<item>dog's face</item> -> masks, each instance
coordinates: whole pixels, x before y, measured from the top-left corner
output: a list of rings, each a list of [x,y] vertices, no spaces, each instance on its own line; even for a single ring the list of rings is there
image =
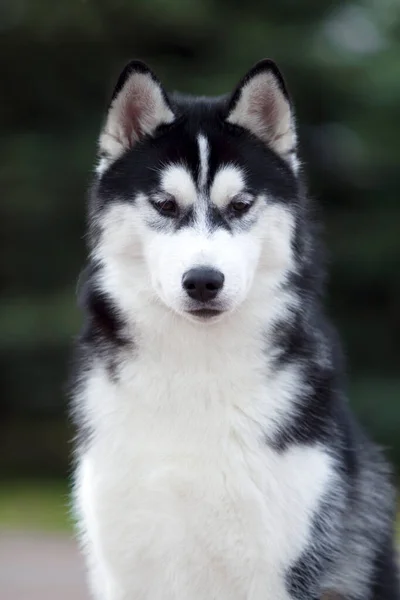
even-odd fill
[[[259,273],[263,284],[272,286],[281,281],[292,267],[292,251],[295,222],[294,206],[297,193],[295,134],[290,105],[281,76],[271,61],[262,61],[246,76],[232,96],[214,100],[168,97],[155,76],[141,63],[130,63],[120,77],[100,140],[100,159],[92,209],[93,222],[97,232],[93,254],[113,280],[113,287],[128,298],[141,296],[144,302],[161,302],[169,309],[194,320],[213,320],[239,307],[249,296],[257,281],[255,274]]]

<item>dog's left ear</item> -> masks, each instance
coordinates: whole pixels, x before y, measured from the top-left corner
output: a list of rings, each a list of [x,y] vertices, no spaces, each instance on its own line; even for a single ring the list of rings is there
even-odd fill
[[[266,59],[256,64],[241,81],[231,97],[228,106],[228,115],[226,120],[233,124],[243,127],[259,138],[291,165],[293,169],[297,170],[296,147],[296,134],[293,113],[289,96],[282,76],[278,68],[273,61]]]

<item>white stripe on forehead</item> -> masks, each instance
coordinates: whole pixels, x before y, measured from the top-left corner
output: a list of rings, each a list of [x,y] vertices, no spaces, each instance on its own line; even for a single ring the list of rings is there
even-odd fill
[[[198,182],[199,190],[203,191],[206,185],[208,176],[209,166],[209,146],[208,142],[206,138],[203,134],[199,134],[197,139],[199,148],[199,173]]]
[[[238,166],[232,165],[225,165],[217,171],[212,184],[210,192],[210,198],[212,203],[219,207],[226,205],[231,199],[245,189],[245,177],[243,171]]]
[[[161,188],[163,191],[174,196],[181,205],[188,206],[195,203],[197,198],[197,190],[191,174],[188,168],[180,164],[171,164],[161,170],[160,182]]]

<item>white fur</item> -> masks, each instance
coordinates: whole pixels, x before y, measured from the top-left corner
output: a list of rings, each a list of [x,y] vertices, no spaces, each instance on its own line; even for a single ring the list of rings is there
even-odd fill
[[[159,307],[142,308],[142,318],[137,333],[141,342],[137,358],[126,356],[117,383],[113,383],[104,369],[95,367],[84,391],[89,420],[95,432],[93,444],[82,458],[78,475],[78,509],[84,522],[96,598],[107,600],[168,600],[186,598],[193,600],[243,600],[289,600],[284,583],[284,569],[297,560],[309,541],[313,514],[333,477],[331,458],[322,447],[296,446],[281,454],[266,446],[264,435],[271,435],[295,409],[294,398],[302,376],[294,366],[278,374],[268,368],[263,337],[256,334],[256,323],[248,312],[243,315],[244,323],[234,319],[216,324],[212,330],[184,321]]]
[[[76,480],[76,506],[86,549],[93,593],[96,600],[290,600],[285,584],[285,570],[299,558],[309,542],[314,515],[328,487],[336,484],[332,459],[323,446],[294,446],[280,453],[267,444],[296,410],[296,397],[307,389],[299,363],[275,370],[270,342],[272,327],[297,305],[298,299],[280,286],[293,268],[291,242],[293,223],[289,210],[260,197],[253,208],[257,219],[250,230],[206,231],[199,223],[177,232],[154,230],[147,223],[154,210],[142,194],[131,204],[114,202],[101,219],[101,239],[94,256],[103,266],[100,285],[122,312],[135,345],[119,352],[117,378],[113,379],[102,363],[94,363],[80,392],[88,424],[93,432],[92,442],[80,457]],[[227,311],[219,321],[208,325],[183,318],[185,301],[181,283],[183,272],[202,263],[223,271],[225,278],[223,296]],[[211,188],[212,201],[222,203],[239,190],[244,176],[227,166],[217,174]],[[186,202],[192,202],[192,187],[181,167],[165,172],[164,186],[184,182]],[[198,149],[205,154],[203,141]]]
[[[198,138],[199,154],[199,167],[200,165],[199,174],[199,184],[200,192],[204,190],[207,181],[209,166],[209,147],[208,142],[205,136],[199,133]]]
[[[245,189],[245,180],[243,174],[239,168],[233,165],[226,165],[217,172],[212,184],[210,192],[210,198],[213,203],[220,208],[226,205],[237,195]]]
[[[98,159],[97,163],[95,166],[95,170],[96,174],[100,176],[106,171],[110,164],[110,159],[105,157],[101,157],[103,158]]]
[[[189,206],[195,204],[197,197],[197,189],[190,173],[185,166],[177,164],[171,164],[161,170],[160,185],[162,190],[167,193],[175,197],[175,198],[181,206]]]

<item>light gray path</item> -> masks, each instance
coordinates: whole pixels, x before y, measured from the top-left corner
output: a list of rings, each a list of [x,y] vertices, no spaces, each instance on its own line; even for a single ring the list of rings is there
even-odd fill
[[[8,533],[0,531],[0,600],[90,600],[86,588],[83,563],[74,541],[66,536],[47,534]]]

